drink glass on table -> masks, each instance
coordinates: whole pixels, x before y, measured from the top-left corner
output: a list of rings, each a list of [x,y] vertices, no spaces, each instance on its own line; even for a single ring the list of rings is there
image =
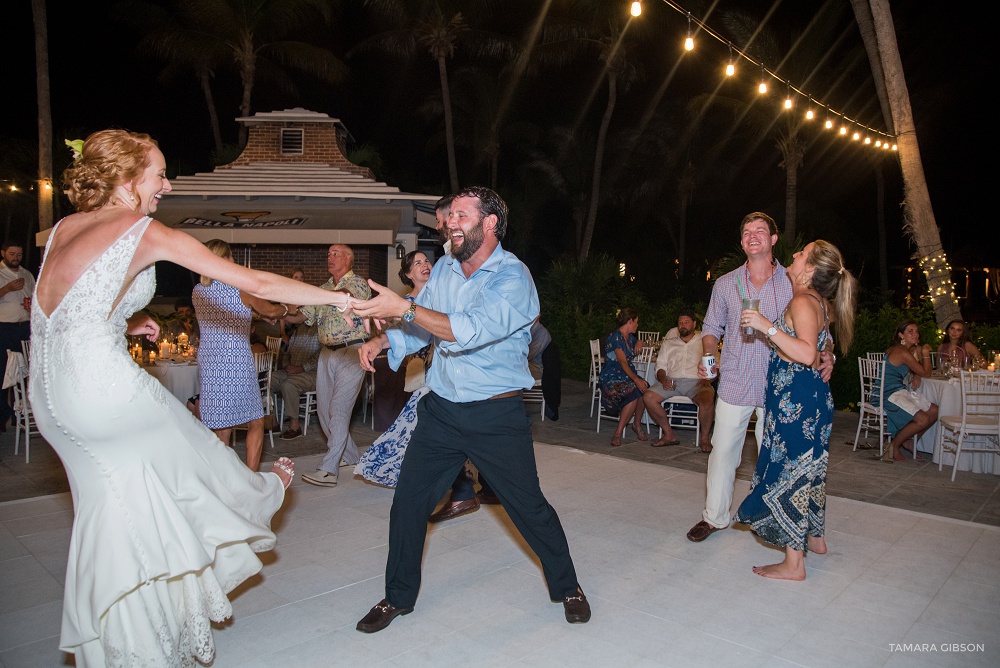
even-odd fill
[[[745,310],[750,309],[759,312],[760,303],[760,299],[742,298],[742,309]],[[755,332],[753,327],[748,326],[744,328],[744,334],[747,336],[752,336]]]

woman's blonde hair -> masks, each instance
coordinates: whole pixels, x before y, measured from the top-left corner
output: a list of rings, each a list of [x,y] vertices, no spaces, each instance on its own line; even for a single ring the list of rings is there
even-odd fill
[[[121,130],[105,130],[91,134],[84,142],[81,154],[62,174],[63,187],[70,201],[78,212],[88,212],[99,208],[109,203],[115,189],[120,185],[131,183],[133,187],[150,163],[149,154],[151,149],[159,146],[149,135]]]
[[[225,241],[218,239],[213,239],[208,241],[204,244],[209,250],[219,257],[225,259],[232,259],[233,255],[230,245]],[[204,287],[212,286],[214,279],[201,274],[200,282]]]
[[[836,325],[836,342],[842,353],[846,353],[853,339],[853,335],[857,289],[857,281],[844,266],[842,254],[836,246],[824,240],[816,240],[812,251],[806,261],[814,268],[811,285],[820,295],[833,302],[833,321]]]

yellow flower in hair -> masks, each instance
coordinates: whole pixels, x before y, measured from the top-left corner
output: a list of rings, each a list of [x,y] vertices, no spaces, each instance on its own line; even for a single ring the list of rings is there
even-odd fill
[[[74,140],[70,140],[66,139],[68,140],[64,140],[65,145],[71,149],[73,153],[73,157],[74,161],[78,160],[81,157],[84,144],[84,140],[80,139]]]

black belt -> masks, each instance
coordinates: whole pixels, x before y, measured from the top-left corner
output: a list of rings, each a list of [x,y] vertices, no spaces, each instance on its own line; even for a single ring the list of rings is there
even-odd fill
[[[334,351],[350,346],[357,344],[361,344],[365,343],[365,339],[356,339],[345,342],[331,345],[323,344],[328,350]]]
[[[488,400],[495,400],[499,399],[510,398],[523,395],[523,390],[513,390],[511,391],[505,392],[488,398]]]

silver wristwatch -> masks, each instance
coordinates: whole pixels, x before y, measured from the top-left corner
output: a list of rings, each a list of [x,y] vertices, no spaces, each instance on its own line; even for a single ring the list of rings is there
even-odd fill
[[[416,304],[411,302],[410,306],[407,310],[402,316],[402,321],[409,323],[413,322],[415,318],[416,308]]]
[[[772,325],[772,326],[768,328],[767,332],[766,333],[768,338],[772,338],[776,334],[778,330]]]

